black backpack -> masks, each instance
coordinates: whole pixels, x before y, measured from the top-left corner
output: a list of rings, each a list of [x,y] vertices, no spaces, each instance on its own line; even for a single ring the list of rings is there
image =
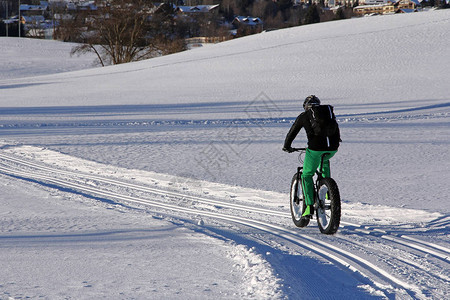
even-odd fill
[[[334,135],[338,129],[338,125],[333,111],[333,106],[329,105],[315,105],[310,108],[311,111],[309,115],[310,117],[310,122],[315,135],[320,136],[325,136],[329,137]]]

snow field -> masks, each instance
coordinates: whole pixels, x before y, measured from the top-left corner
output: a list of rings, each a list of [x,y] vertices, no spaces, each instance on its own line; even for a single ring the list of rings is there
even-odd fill
[[[64,55],[67,45],[44,41],[20,40],[0,39],[4,62],[14,61],[15,49],[26,49],[23,60],[0,68],[0,165],[2,191],[1,234],[2,264],[8,272],[0,272],[0,297],[146,298],[242,298],[325,298],[332,295],[339,299],[447,299],[449,294],[449,204],[445,197],[449,193],[450,159],[447,149],[450,138],[448,88],[445,79],[450,62],[447,54],[450,11],[441,11],[340,21],[271,32],[151,60],[112,67],[81,70]],[[287,199],[288,184],[298,163],[295,156],[280,152],[284,137],[301,108],[301,99],[310,94],[317,94],[324,102],[334,104],[344,141],[332,164],[332,173],[340,187],[343,203],[342,227],[335,236],[322,236],[314,222],[302,230],[292,227]],[[54,54],[51,63],[31,49]],[[302,147],[305,142],[302,131],[295,143]]]
[[[205,233],[209,231],[216,232],[215,237],[218,231],[220,236],[224,236],[232,239],[242,241],[240,237],[231,231],[226,233],[219,227],[223,227],[221,223],[208,219],[212,216],[216,215],[217,209],[222,206],[220,219],[229,214],[223,209],[234,203],[246,203],[249,205],[255,205],[255,202],[240,194],[240,189],[235,189],[233,193],[226,195],[219,193],[221,185],[205,182],[187,181],[183,182],[182,178],[178,178],[171,176],[132,170],[122,169],[108,165],[99,164],[65,155],[52,151],[35,147],[25,146],[4,145],[6,156],[2,154],[1,157],[5,164],[9,159],[19,165],[15,167],[22,171],[14,171],[14,168],[2,169],[7,174],[16,174],[22,177],[25,171],[25,175],[29,167],[35,168],[40,172],[55,169],[48,174],[53,174],[57,177],[69,175],[71,183],[75,178],[75,174],[81,174],[80,180],[87,186],[95,186],[97,191],[93,195],[107,195],[103,193],[97,193],[104,190],[101,177],[112,183],[111,178],[116,178],[120,179],[126,189],[121,188],[118,192],[122,194],[130,188],[135,188],[140,187],[129,182],[152,182],[151,186],[157,186],[159,190],[166,190],[167,195],[174,195],[173,190],[182,192],[185,194],[179,194],[191,204],[185,208],[185,212],[194,212],[193,208],[197,209],[195,219],[202,215],[207,217],[199,224],[206,229]],[[409,238],[410,233],[414,234],[416,220],[412,218],[409,224],[401,223],[397,225],[396,216],[398,211],[388,207],[381,207],[377,208],[373,207],[368,213],[366,208],[365,213],[355,212],[357,218],[365,216],[373,217],[378,209],[380,215],[389,215],[389,212],[393,212],[392,220],[395,220],[390,224],[387,225],[389,218],[384,220],[386,225],[379,224],[371,228],[366,226],[364,227],[350,223],[344,218],[341,231],[345,236],[339,236],[340,243],[338,247],[332,245],[325,239],[322,241],[316,241],[317,237],[310,237],[304,234],[297,234],[295,230],[289,230],[284,233],[276,233],[281,230],[286,231],[277,225],[273,226],[268,223],[251,221],[247,218],[243,219],[241,213],[239,217],[233,217],[229,220],[239,220],[246,221],[241,224],[247,224],[256,229],[258,228],[273,234],[277,237],[273,242],[269,242],[272,250],[265,252],[266,259],[273,260],[286,259],[283,254],[278,253],[276,249],[281,247],[282,249],[286,247],[286,241],[293,242],[310,250],[309,255],[323,257],[348,267],[353,272],[358,275],[360,281],[365,282],[370,281],[375,288],[375,292],[362,286],[359,287],[367,290],[376,295],[381,293],[385,295],[394,294],[407,296],[408,292],[404,291],[405,288],[410,290],[411,295],[417,295],[414,297],[425,298],[423,291],[414,284],[409,284],[395,276],[390,275],[381,268],[375,265],[361,256],[361,249],[357,251],[362,245],[367,245],[368,241],[363,237],[367,234],[369,236],[379,233],[383,234],[382,238],[398,243],[398,238],[392,239],[389,231],[396,227],[406,234],[404,239]],[[273,277],[273,273],[260,255],[252,256],[250,254],[261,246],[253,246],[247,254],[236,257],[233,253],[231,256],[237,262],[233,267],[245,270],[245,276],[248,287],[246,288],[245,297],[268,298],[279,296],[281,291],[297,294],[300,288],[305,286],[292,283],[285,279],[287,284],[287,288],[279,284],[279,279]],[[192,197],[188,195],[209,195],[208,200],[213,196],[209,194],[209,191],[215,191],[216,195],[216,199],[223,196],[226,200],[217,206],[209,207],[202,205],[194,204],[201,199],[197,196]],[[450,253],[445,247],[438,250],[439,246],[431,243],[431,248],[437,248],[434,251],[430,249],[429,243],[422,243],[422,250],[434,256],[441,257],[445,262],[449,257],[439,253]],[[112,201],[107,198],[99,198],[96,196],[96,202],[104,203],[115,210],[124,206],[113,197]],[[342,248],[343,244],[346,240],[345,235],[353,236],[352,243],[359,240],[359,243],[355,244],[352,251],[348,252]],[[427,222],[442,219],[443,215],[437,214],[432,215],[424,214],[423,222]],[[41,176],[37,176],[38,172],[29,170],[29,176],[35,177],[38,182],[56,182],[46,179]],[[392,283],[384,283],[385,279],[373,280],[370,274],[374,272],[380,273]],[[411,238],[409,241],[401,243],[407,246],[411,249],[419,249],[416,243],[411,243]],[[435,272],[433,265],[426,264],[430,265],[424,268],[417,264],[421,269],[432,274]],[[319,295],[327,292],[327,290],[315,291],[308,287],[306,294],[313,293]],[[355,260],[349,264],[339,256],[342,254]],[[382,251],[376,246],[379,242],[369,239],[370,243],[373,243],[373,249],[378,249],[377,252]],[[241,254],[243,249],[249,249],[238,245],[238,248],[231,248]],[[58,185],[65,191],[69,191],[61,181]],[[344,210],[348,211],[352,211],[351,206],[344,205]],[[287,224],[288,214],[284,213],[285,217],[283,223]],[[189,223],[174,221],[179,225],[188,225]],[[409,264],[414,264],[408,258],[402,260]],[[277,209],[274,207],[270,213],[274,216]],[[444,275],[438,280],[446,280],[449,278]],[[214,214],[206,213],[205,209],[212,210]],[[252,191],[243,189],[242,193],[246,194]],[[410,211],[411,215],[419,213],[421,211]],[[285,242],[275,242],[280,238],[285,239]],[[363,263],[363,265],[357,266],[353,264],[354,262]],[[184,205],[181,201],[174,198],[179,205]],[[133,202],[135,198],[122,198]],[[280,274],[286,272],[285,267],[280,270]],[[197,291],[191,289],[187,293],[197,293]],[[423,260],[418,255],[414,260]],[[357,223],[365,224],[360,218]],[[275,254],[273,259],[271,253],[275,249]],[[394,268],[398,268],[402,266],[397,263]],[[346,292],[341,292],[340,296],[346,295]],[[255,191],[255,194],[261,194],[261,191]],[[314,278],[316,272],[312,272],[312,278]],[[413,229],[408,235],[408,228]],[[396,259],[402,261],[401,255]],[[347,286],[350,278],[345,280]],[[144,199],[142,193],[139,199]],[[320,274],[324,271],[321,270],[316,273]],[[326,249],[333,249],[333,253]],[[366,269],[359,269],[364,265]],[[73,184],[68,184],[67,187],[73,186]],[[279,216],[274,219],[281,220]],[[153,208],[150,212],[156,212]],[[168,212],[162,212],[163,216]],[[293,247],[289,246],[285,251]],[[92,175],[81,175],[83,174],[94,174]],[[354,247],[360,243],[361,246]],[[79,190],[84,194],[83,189]],[[395,247],[392,250],[398,251]],[[368,219],[374,224],[372,219]],[[439,230],[436,226],[434,230]],[[64,170],[73,170],[68,172]],[[323,245],[327,247],[322,249]],[[144,208],[141,206],[140,211]],[[23,164],[22,168],[19,164]],[[130,195],[138,195],[134,193]],[[281,204],[278,208],[282,208]],[[308,273],[311,272],[308,268]],[[334,274],[336,270],[331,273]]]

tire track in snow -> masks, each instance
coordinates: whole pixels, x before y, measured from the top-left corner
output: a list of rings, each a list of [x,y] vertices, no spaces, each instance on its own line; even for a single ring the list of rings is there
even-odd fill
[[[238,210],[255,211],[255,207],[252,207],[234,203],[228,203],[208,198],[189,195],[182,193],[147,187],[114,179],[93,175],[84,174],[79,172],[65,171],[31,162],[8,155],[0,154],[0,158],[3,166],[0,166],[0,172],[12,176],[41,183],[49,183],[58,187],[101,197],[107,199],[114,199],[120,202],[124,201],[173,211],[229,221],[257,229],[291,242],[303,248],[308,249],[327,260],[356,276],[359,281],[365,284],[369,283],[379,289],[389,293],[392,289],[403,290],[402,294],[407,294],[414,298],[427,298],[419,288],[400,279],[365,259],[349,251],[344,250],[328,242],[321,241],[300,233],[296,230],[289,229],[270,223],[245,217],[207,211],[165,203],[154,200],[140,198],[106,190],[97,186],[95,187],[86,184],[86,179],[136,190],[161,197],[168,197],[174,200],[188,200],[211,204]],[[277,216],[288,217],[288,213],[259,208],[256,212]],[[413,240],[405,245],[413,245],[423,251],[430,252],[431,250],[423,246],[419,247]],[[72,182],[75,178],[85,181],[81,184]],[[59,176],[64,175],[68,178],[56,178],[55,174]],[[28,171],[22,171],[27,168],[32,168]]]
[[[240,224],[274,235],[307,249],[333,263],[342,266],[344,271],[348,271],[355,276],[358,281],[365,284],[370,284],[381,290],[401,290],[404,295],[416,296],[421,299],[425,298],[420,289],[397,278],[366,260],[326,243],[317,241],[312,238],[302,235],[297,232],[267,223],[236,216],[225,215],[212,212],[207,212],[169,204],[161,204],[161,202],[149,200],[145,200],[131,196],[121,195],[111,192],[98,190],[98,188],[94,188],[78,184],[44,175],[38,175],[16,170],[12,171],[10,169],[0,166],[0,172],[19,179],[30,180],[43,184],[49,184],[59,187],[63,187],[66,191],[71,190],[108,199],[114,199],[120,201],[124,201],[142,205],[147,205],[174,212],[193,214],[197,216],[209,217]],[[370,274],[360,270],[362,266],[370,270]],[[373,275],[381,276],[382,278],[374,279]],[[388,284],[381,282],[386,280]]]
[[[450,249],[444,247],[430,242],[426,242],[410,236],[402,234],[393,234],[381,229],[373,228],[366,226],[357,225],[343,221],[341,221],[341,225],[346,225],[350,228],[356,232],[367,235],[372,236],[376,236],[382,239],[388,240],[394,243],[402,245],[422,252],[428,254],[432,255],[441,260],[447,263],[450,263]]]
[[[48,172],[62,174],[73,177],[78,177],[82,176],[83,179],[89,179],[107,183],[127,188],[131,188],[139,191],[152,193],[164,196],[168,195],[194,201],[201,203],[209,204],[240,210],[256,212],[274,216],[287,216],[286,212],[278,212],[268,209],[247,206],[234,203],[227,203],[209,198],[188,195],[190,194],[154,188],[144,186],[131,183],[126,183],[122,181],[104,177],[79,173],[57,169],[29,162],[22,159],[18,159],[13,157],[0,154],[0,159],[6,160],[32,168]]]
[[[391,265],[393,269],[398,269],[400,265],[404,266],[406,270],[411,270],[410,274],[415,274],[422,280],[431,280],[439,282],[442,285],[447,285],[450,281],[450,277],[445,274],[445,268],[443,268],[442,264],[429,259],[427,255],[423,256],[413,253],[410,248],[406,247],[402,252],[400,248],[393,247],[394,244],[386,243],[381,247],[377,247],[376,251],[382,262],[387,265]],[[363,252],[372,251],[371,247],[368,248],[367,241],[358,239],[357,237],[345,240],[350,248]],[[440,295],[440,298],[446,298],[445,295]],[[417,275],[420,270],[421,275]],[[359,236],[360,239],[363,236]]]
[[[191,195],[184,193],[149,187],[121,181],[120,180],[87,174],[83,174],[70,171],[66,171],[49,167],[31,162],[8,155],[0,154],[0,159],[12,162],[47,172],[63,174],[72,177],[81,177],[84,179],[90,179],[115,185],[126,188],[131,188],[143,192],[147,192],[163,196],[170,196],[182,198],[186,201],[194,201],[200,203],[212,205],[223,208],[227,208],[250,212],[255,212],[273,216],[290,217],[290,213],[261,208],[234,203],[229,203],[204,197]],[[445,261],[450,262],[450,249],[430,243],[417,240],[406,235],[401,235],[391,234],[386,231],[343,221],[340,224],[351,228],[359,233],[375,236],[382,234],[381,238],[400,244],[405,245],[409,247],[435,256]],[[438,248],[438,251],[431,248]],[[446,253],[444,253],[437,252],[442,251]]]

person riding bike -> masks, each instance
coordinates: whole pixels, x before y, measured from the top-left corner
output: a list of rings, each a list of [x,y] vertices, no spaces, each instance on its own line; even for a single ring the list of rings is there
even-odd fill
[[[336,129],[331,136],[320,135],[316,134],[311,121],[313,111],[311,108],[314,106],[320,106],[320,99],[314,95],[310,95],[304,100],[303,107],[305,111],[299,115],[290,129],[286,137],[284,144],[283,151],[290,153],[294,151],[291,145],[301,129],[305,129],[308,140],[306,152],[303,165],[303,172],[301,177],[302,185],[305,196],[306,209],[302,215],[302,217],[309,217],[313,215],[314,207],[314,186],[313,177],[320,164],[321,160],[323,154],[328,153],[324,157],[322,174],[325,178],[330,176],[330,164],[329,160],[335,155],[341,142],[339,129],[336,122]]]

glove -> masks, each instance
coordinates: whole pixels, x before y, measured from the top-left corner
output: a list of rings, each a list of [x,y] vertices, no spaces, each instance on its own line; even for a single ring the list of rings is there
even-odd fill
[[[283,149],[282,150],[286,152],[290,153],[294,152],[294,149],[291,147],[283,147]]]

